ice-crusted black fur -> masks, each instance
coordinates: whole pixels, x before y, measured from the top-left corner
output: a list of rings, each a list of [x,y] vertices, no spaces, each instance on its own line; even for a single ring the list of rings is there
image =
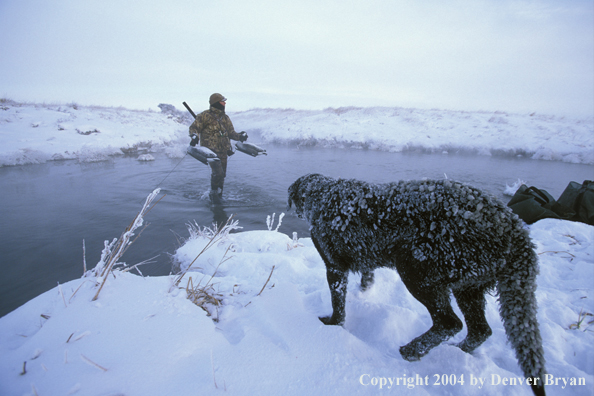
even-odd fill
[[[469,354],[487,339],[492,332],[485,318],[485,292],[496,289],[499,295],[500,313],[508,339],[515,350],[518,361],[526,377],[538,378],[537,385],[532,387],[535,394],[544,395],[545,362],[537,319],[537,305],[535,295],[538,261],[530,238],[521,221],[502,203],[494,197],[471,186],[448,180],[403,181],[384,184],[371,184],[357,180],[335,179],[318,174],[309,174],[298,179],[288,188],[288,207],[294,204],[297,215],[309,222],[312,240],[326,265],[333,310],[331,317],[320,318],[324,324],[343,325],[345,318],[345,301],[349,271],[362,273],[362,289],[373,284],[373,270],[381,266],[395,269],[411,294],[428,308],[433,324],[430,329],[399,349],[403,358],[410,361],[418,360],[436,346],[459,332],[464,326],[451,307],[450,292],[454,295],[467,325],[468,335],[458,346]]]

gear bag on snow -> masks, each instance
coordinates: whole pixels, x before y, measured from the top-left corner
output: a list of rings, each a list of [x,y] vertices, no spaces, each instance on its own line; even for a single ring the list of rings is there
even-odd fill
[[[528,187],[522,184],[508,203],[507,206],[523,220],[528,224],[532,224],[537,221],[544,218],[552,218],[570,220],[576,215],[571,209],[557,202],[547,191],[539,189],[535,187]]]
[[[590,225],[594,225],[594,182],[586,179],[582,184],[575,182],[570,182],[558,200],[559,203],[571,209],[575,214],[570,220],[582,222]]]

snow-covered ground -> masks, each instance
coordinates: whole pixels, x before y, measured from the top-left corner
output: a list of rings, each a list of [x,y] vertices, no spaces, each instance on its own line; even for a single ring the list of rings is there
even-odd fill
[[[304,111],[288,109],[257,109],[229,114],[236,129],[259,133],[263,142],[291,143],[305,145],[364,148],[391,151],[419,150],[431,152],[468,152],[486,155],[521,155],[535,159],[564,161],[573,163],[594,164],[594,118],[559,117],[536,114],[511,114],[499,112],[469,112],[396,108],[331,108],[317,111]],[[189,113],[165,105],[161,112],[139,111],[120,108],[88,107],[73,104],[59,105],[20,104],[4,99],[0,104],[0,166],[39,163],[51,160],[76,159],[83,161],[103,161],[109,156],[145,149],[151,151],[165,150],[172,157],[183,155],[187,140],[188,127],[191,122]],[[195,106],[195,112],[203,110]]]
[[[344,327],[324,326],[317,318],[330,313],[331,307],[324,265],[309,238],[291,238],[278,219],[266,230],[227,234],[201,254],[209,240],[209,230],[190,225],[187,239],[174,255],[181,269],[190,268],[175,288],[176,277],[146,277],[118,270],[108,277],[96,301],[98,277],[88,276],[57,286],[0,319],[0,395],[267,395],[360,395],[402,392],[413,395],[531,395],[530,387],[520,384],[521,374],[499,318],[496,297],[488,296],[487,317],[494,334],[470,356],[448,343],[434,349],[418,363],[387,355],[427,329],[432,324],[425,308],[408,293],[394,270],[378,269],[374,286],[364,293],[359,290],[359,277],[351,274],[347,300],[347,319]],[[583,120],[540,116],[395,109],[330,109],[314,112],[287,110],[252,110],[231,115],[237,130],[259,131],[265,141],[375,148],[385,150],[475,151],[482,154],[503,153],[529,155],[538,158],[593,164],[592,119]],[[592,323],[594,308],[594,227],[579,223],[547,219],[529,226],[541,262],[537,293],[540,324],[549,374],[547,390],[548,395],[592,395],[594,388],[594,336]],[[125,151],[164,150],[170,155],[181,155],[186,144],[188,119],[174,111],[158,113],[64,105],[20,105],[6,101],[0,103],[0,165],[14,165],[60,159],[97,160]],[[209,313],[192,302],[189,296],[208,309]],[[450,342],[463,340],[464,330]]]
[[[317,318],[332,312],[323,263],[309,238],[293,240],[281,232],[263,230],[230,234],[205,251],[195,262],[178,285],[171,290],[175,277],[145,277],[117,271],[109,277],[96,302],[91,300],[97,291],[96,278],[85,277],[54,288],[0,319],[0,394],[5,395],[231,395],[368,395],[390,390],[413,395],[531,395],[530,388],[515,381],[522,377],[500,321],[496,297],[488,296],[487,317],[494,333],[472,356],[447,343],[437,347],[419,362],[413,363],[386,355],[427,329],[431,323],[425,308],[408,293],[394,270],[377,270],[375,286],[363,293],[359,289],[359,277],[351,274],[348,292],[347,319],[344,327],[324,326]],[[539,318],[550,379],[548,395],[591,395],[594,388],[594,336],[591,323],[594,310],[593,226],[557,220],[543,220],[530,227],[540,258],[541,272],[538,279]],[[185,244],[175,254],[182,268],[187,267],[206,246],[209,236],[193,227]],[[220,302],[220,306],[208,305],[212,317],[188,299],[187,288],[199,285]],[[465,330],[451,341],[462,341]]]

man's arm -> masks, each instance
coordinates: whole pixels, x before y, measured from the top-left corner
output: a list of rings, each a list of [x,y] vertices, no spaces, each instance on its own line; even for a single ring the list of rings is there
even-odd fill
[[[190,145],[192,146],[196,146],[199,142],[200,136],[200,120],[198,116],[190,126],[189,129],[189,135],[191,139]]]
[[[194,134],[199,135],[199,122],[197,118],[190,126],[189,129],[189,135],[191,136]]]
[[[248,136],[246,132],[243,131],[239,133],[236,132],[230,119],[228,116],[226,116],[227,128],[228,137],[233,140],[239,141],[243,142],[247,140]]]

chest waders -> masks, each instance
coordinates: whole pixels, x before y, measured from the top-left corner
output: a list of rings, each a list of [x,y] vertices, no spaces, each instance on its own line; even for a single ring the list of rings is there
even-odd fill
[[[221,161],[214,161],[209,163],[211,170],[211,188],[210,197],[213,202],[220,202],[223,192],[224,182],[226,175],[228,154],[222,152],[217,154],[220,160]],[[219,135],[220,133],[221,138],[225,137],[229,140],[227,130],[223,126],[220,119],[213,114],[211,116],[216,120],[220,128]]]

